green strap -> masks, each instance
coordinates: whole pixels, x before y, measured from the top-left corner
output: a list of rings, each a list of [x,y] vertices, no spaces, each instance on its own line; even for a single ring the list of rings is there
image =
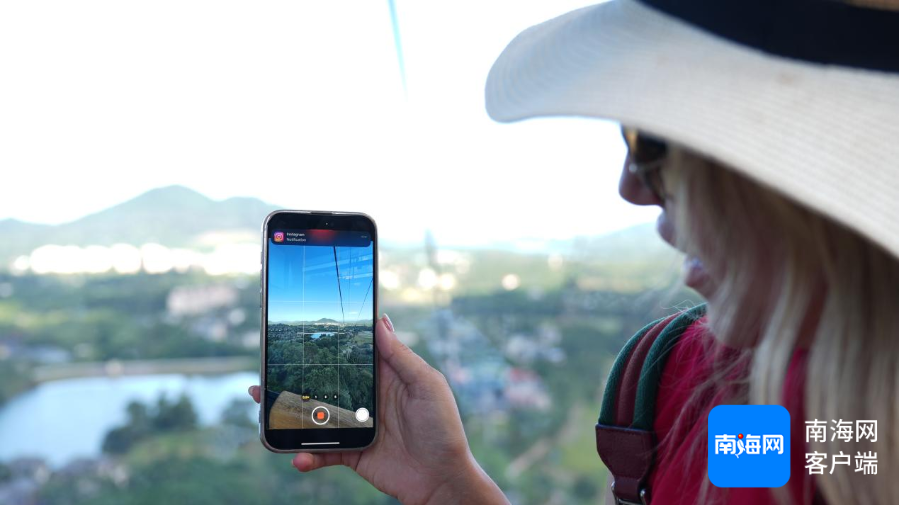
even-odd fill
[[[652,345],[642,366],[637,391],[634,418],[632,427],[649,431],[653,429],[656,399],[662,372],[668,356],[685,330],[695,322],[704,316],[706,311],[706,304],[701,304],[682,313],[667,325]]]
[[[672,320],[662,331],[651,347],[641,369],[640,379],[638,384],[633,427],[652,431],[656,395],[661,374],[667,356],[684,330],[705,314],[706,304],[701,304],[682,313]],[[598,424],[610,426],[615,425],[615,405],[622,376],[633,349],[642,337],[651,329],[666,319],[667,316],[650,323],[641,329],[627,342],[619,353],[610,371],[604,392]]]
[[[620,381],[625,367],[631,352],[641,338],[653,327],[662,321],[667,317],[663,317],[647,325],[641,329],[631,338],[627,342],[619,353],[613,365],[608,377],[603,396],[598,423],[604,425],[614,425],[615,419],[614,409]]]

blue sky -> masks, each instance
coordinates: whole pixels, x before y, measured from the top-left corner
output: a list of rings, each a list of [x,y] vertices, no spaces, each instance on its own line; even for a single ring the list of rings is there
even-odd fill
[[[338,263],[334,261],[335,250],[331,247],[283,245],[269,241],[269,308],[268,319],[273,322],[284,321],[313,321],[323,318],[327,318],[342,322],[369,318],[373,310],[371,289],[373,260],[372,247],[336,247]],[[338,286],[338,266],[341,284]]]

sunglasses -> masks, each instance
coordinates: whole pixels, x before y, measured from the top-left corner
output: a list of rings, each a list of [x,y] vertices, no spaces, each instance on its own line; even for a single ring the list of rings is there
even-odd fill
[[[661,170],[668,153],[668,146],[663,140],[644,134],[636,129],[622,126],[622,135],[628,149],[628,170],[639,178],[646,188],[650,190],[659,201],[664,203],[668,197],[661,174]]]

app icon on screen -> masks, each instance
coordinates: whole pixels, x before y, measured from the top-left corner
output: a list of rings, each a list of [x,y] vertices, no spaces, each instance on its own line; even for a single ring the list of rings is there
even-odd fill
[[[282,232],[275,232],[273,238],[274,242],[278,243],[283,242],[284,238],[284,233]]]

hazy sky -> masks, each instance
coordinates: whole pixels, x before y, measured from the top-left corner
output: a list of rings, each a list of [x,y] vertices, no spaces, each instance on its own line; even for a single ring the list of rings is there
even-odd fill
[[[159,1],[45,1],[0,2],[0,168],[0,216],[54,224],[69,221],[131,198],[154,187],[181,183],[216,199],[249,195],[289,208],[364,211],[376,217],[382,239],[417,240],[430,227],[439,242],[467,244],[523,237],[561,238],[599,233],[654,219],[656,210],[632,208],[617,196],[617,179],[624,150],[616,125],[589,120],[544,119],[509,125],[493,123],[484,110],[483,87],[491,63],[516,33],[529,26],[587,3],[567,1],[397,1],[408,91],[404,97],[392,35],[387,1],[340,2],[195,0]]]

